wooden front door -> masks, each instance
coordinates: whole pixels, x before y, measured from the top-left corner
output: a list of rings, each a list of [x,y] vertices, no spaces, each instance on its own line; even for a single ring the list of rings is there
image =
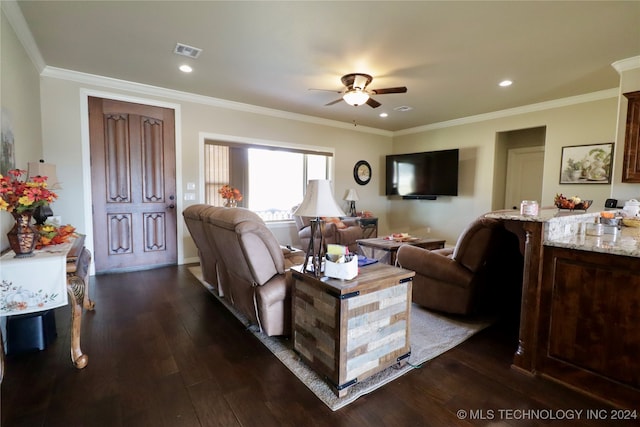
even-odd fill
[[[95,268],[97,273],[148,268],[177,263],[177,231],[176,227],[174,113],[171,109],[89,97],[89,115]]]

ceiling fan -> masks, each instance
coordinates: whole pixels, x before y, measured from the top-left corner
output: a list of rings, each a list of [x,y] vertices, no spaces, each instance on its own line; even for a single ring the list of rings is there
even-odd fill
[[[343,100],[348,104],[354,106],[358,106],[366,104],[373,108],[378,108],[381,104],[370,96],[373,95],[379,95],[393,93],[407,93],[407,87],[398,87],[379,89],[374,89],[368,90],[367,88],[373,79],[371,75],[360,73],[352,73],[341,76],[341,82],[345,85],[346,89],[342,91],[331,91],[341,93],[342,97],[324,105],[331,106]]]

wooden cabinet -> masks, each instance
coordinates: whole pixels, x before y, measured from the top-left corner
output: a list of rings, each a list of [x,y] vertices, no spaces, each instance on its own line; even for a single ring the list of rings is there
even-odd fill
[[[319,278],[292,270],[295,281],[293,292],[293,333],[294,349],[309,366],[328,380],[338,396],[346,396],[348,387],[390,366],[408,358],[410,354],[410,319],[412,280],[415,272],[381,264],[374,264],[360,268],[360,273],[354,280],[342,281],[337,279]]]
[[[635,183],[640,183],[640,91],[625,93],[624,96],[628,99],[628,103],[624,149],[624,154],[622,182]]]
[[[635,410],[640,399],[640,281],[640,258],[629,257],[545,246],[543,278],[540,296],[539,330],[536,368],[538,372],[623,407]]]

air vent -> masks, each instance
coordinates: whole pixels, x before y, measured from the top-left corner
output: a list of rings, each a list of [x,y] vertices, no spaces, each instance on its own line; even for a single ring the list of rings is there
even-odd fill
[[[397,106],[399,107],[395,107],[394,110],[400,112],[407,112],[413,109],[412,107],[408,106]]]
[[[174,52],[176,54],[188,57],[195,59],[198,58],[202,51],[202,49],[186,45],[181,43],[177,43]]]

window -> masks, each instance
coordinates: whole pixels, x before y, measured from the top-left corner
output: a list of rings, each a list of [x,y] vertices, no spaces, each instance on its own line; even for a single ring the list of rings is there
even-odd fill
[[[311,179],[329,179],[332,154],[324,152],[314,152],[306,150],[283,148],[205,141],[205,203],[222,206],[224,201],[217,192],[225,183],[240,189],[244,197],[240,205],[248,208],[255,212],[265,221],[291,220],[291,208],[302,201],[307,181]]]

